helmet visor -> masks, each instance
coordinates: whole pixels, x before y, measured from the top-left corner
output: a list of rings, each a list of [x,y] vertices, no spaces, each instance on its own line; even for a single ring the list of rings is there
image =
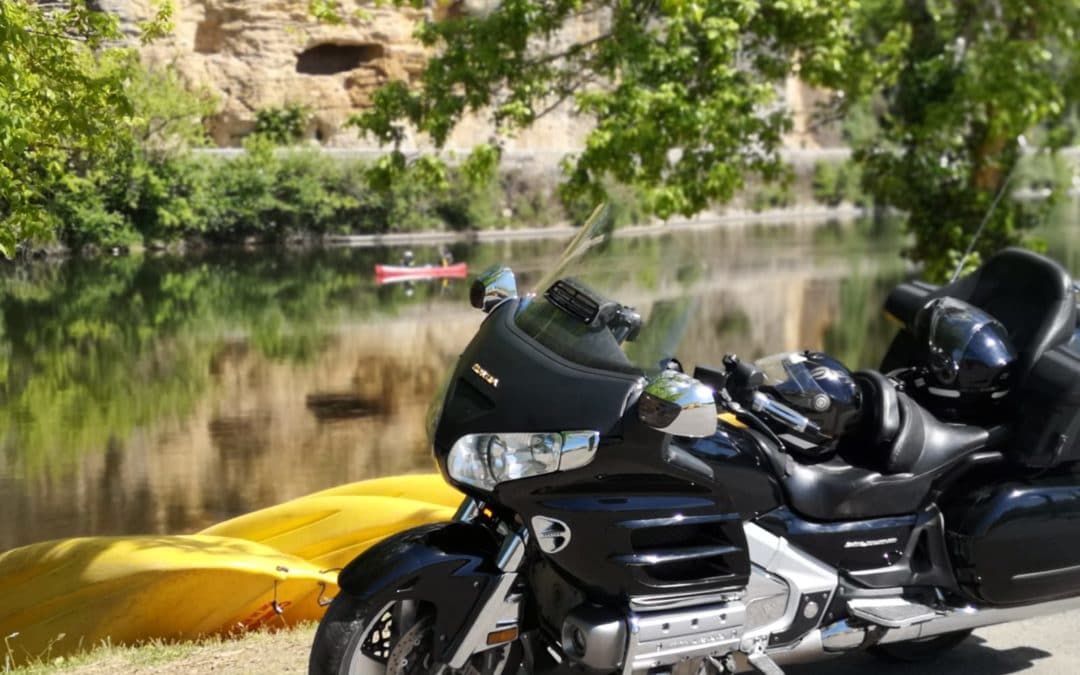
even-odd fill
[[[994,370],[1003,368],[1017,358],[1009,343],[1005,329],[997,320],[979,308],[951,298],[941,298],[933,302],[930,312],[928,333],[931,367],[944,385],[956,380],[963,366],[976,370]],[[985,386],[989,382],[978,382]]]
[[[757,367],[761,370],[765,377],[764,385],[772,388],[787,399],[799,402],[819,410],[827,407],[828,396],[815,379],[807,359],[801,353],[791,352],[765,357],[756,362]],[[826,402],[823,406],[820,400]]]

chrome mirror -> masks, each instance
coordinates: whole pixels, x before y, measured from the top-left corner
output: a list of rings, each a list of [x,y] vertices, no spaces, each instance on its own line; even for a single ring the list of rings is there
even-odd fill
[[[648,382],[638,402],[639,417],[643,423],[657,430],[677,436],[694,437],[707,437],[715,433],[717,428],[717,410],[712,389],[686,374],[672,370],[666,370]]]
[[[509,267],[494,265],[483,272],[475,279],[470,289],[470,301],[473,306],[488,313],[505,300],[518,297],[515,275]]]

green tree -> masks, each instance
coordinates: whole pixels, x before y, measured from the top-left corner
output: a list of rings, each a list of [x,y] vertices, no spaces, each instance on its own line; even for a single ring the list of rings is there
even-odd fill
[[[1022,154],[1020,135],[1027,134],[1049,150],[1071,141],[1073,115],[1080,96],[1080,4],[1073,0],[999,0],[991,3],[966,0],[863,0],[857,19],[858,46],[851,55],[844,84],[848,101],[859,106],[871,98],[880,130],[856,142],[856,158],[864,167],[864,185],[881,204],[904,210],[916,243],[907,253],[915,260],[924,261],[926,275],[940,281],[952,272],[998,192],[1014,187],[1009,179]],[[1024,231],[1038,221],[1040,212],[1003,199],[988,222],[968,266],[998,248],[1024,241]],[[882,54],[876,47],[882,43],[892,46]]]
[[[840,79],[850,43],[848,15],[855,10],[856,0],[662,0],[658,3],[627,0],[502,0],[484,12],[421,23],[416,35],[436,53],[427,63],[417,89],[397,80],[376,91],[373,108],[355,122],[386,144],[401,144],[409,125],[425,133],[440,147],[466,112],[488,113],[500,132],[510,134],[532,124],[565,100],[596,123],[582,151],[568,161],[567,198],[599,198],[611,179],[641,190],[650,209],[662,216],[696,213],[713,202],[729,200],[749,175],[776,178],[783,172],[778,150],[790,124],[787,110],[777,102],[783,79],[796,72],[808,83],[830,83]],[[596,34],[582,37],[564,29],[572,20],[595,18]]]
[[[312,117],[310,110],[305,106],[298,104],[290,104],[285,106],[264,108],[256,111],[255,134],[265,137],[277,145],[292,145],[302,141],[308,125]]]
[[[504,0],[474,15],[460,14],[419,26],[419,39],[435,50],[416,88],[394,81],[376,93],[374,107],[354,121],[386,144],[400,145],[409,126],[425,133],[440,147],[465,112],[486,112],[504,134],[529,126],[567,99],[596,123],[582,151],[567,162],[569,199],[597,199],[612,179],[643,191],[646,206],[661,216],[695,213],[711,203],[728,200],[747,178],[774,180],[782,175],[777,150],[790,121],[775,92],[788,74],[840,91],[838,111],[860,115],[859,133],[850,135],[866,188],[879,204],[904,210],[916,243],[907,254],[925,263],[928,275],[940,279],[956,262],[1021,155],[1017,138],[1037,127],[1041,144],[1052,149],[1068,141],[1074,129],[1080,90],[1080,5],[1073,0],[1003,0],[988,3],[969,0],[662,0],[653,4],[626,0]],[[976,254],[1017,242],[1039,215],[1006,199],[990,221]],[[568,20],[596,18],[596,34],[568,41]]]
[[[133,140],[130,127],[135,121],[131,94],[126,88],[134,61],[130,49],[115,46],[122,37],[114,16],[91,10],[85,0],[69,0],[59,7],[45,10],[31,0],[5,0],[0,3],[0,254],[11,257],[18,243],[29,238],[49,238],[58,223],[43,206],[54,187],[68,176],[77,175],[99,159],[128,151]],[[149,39],[167,29],[171,7],[163,4],[154,20],[143,27],[143,36]]]

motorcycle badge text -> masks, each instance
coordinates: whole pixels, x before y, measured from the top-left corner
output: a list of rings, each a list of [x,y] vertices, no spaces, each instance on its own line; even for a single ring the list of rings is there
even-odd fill
[[[471,368],[472,372],[478,376],[488,384],[494,388],[497,388],[499,384],[499,379],[495,377],[478,363],[474,363]]]
[[[545,516],[534,516],[531,521],[538,545],[545,553],[553,554],[562,551],[569,545],[571,538],[571,530],[565,522]]]

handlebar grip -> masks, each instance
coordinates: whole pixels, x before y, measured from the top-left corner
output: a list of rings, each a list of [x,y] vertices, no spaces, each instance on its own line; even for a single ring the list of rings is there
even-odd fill
[[[820,433],[820,428],[808,418],[790,407],[774,400],[762,392],[754,392],[751,408],[756,412],[764,412],[775,420],[799,432],[809,431]]]

